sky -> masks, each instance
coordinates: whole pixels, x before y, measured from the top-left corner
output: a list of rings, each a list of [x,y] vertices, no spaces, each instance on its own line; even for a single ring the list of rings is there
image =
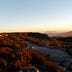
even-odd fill
[[[72,31],[72,0],[0,0],[0,32],[17,32],[15,31],[20,32],[20,31],[23,32],[35,32],[50,31],[58,31],[56,32],[63,31]]]

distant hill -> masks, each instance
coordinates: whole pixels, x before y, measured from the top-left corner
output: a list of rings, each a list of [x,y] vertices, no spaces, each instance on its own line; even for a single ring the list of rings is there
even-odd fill
[[[46,34],[47,34],[51,37],[55,36],[56,37],[72,37],[72,31],[70,31],[68,32],[59,33],[53,32],[46,32]]]

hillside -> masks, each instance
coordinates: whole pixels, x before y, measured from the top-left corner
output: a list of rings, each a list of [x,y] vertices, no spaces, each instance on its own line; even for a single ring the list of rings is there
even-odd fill
[[[62,61],[66,60],[66,65],[65,65],[66,67],[68,62],[70,65],[67,67],[70,67],[67,69],[71,70],[70,66],[71,65],[72,61],[72,58],[70,53],[65,50],[68,49],[69,46],[71,46],[71,43],[68,43],[67,48],[63,48],[66,47],[65,43],[59,40],[48,37],[48,35],[40,33],[30,33],[18,32],[16,33],[0,33],[0,72],[19,72],[23,69],[22,68],[26,67],[30,68],[28,67],[35,67],[34,71],[35,70],[39,70],[41,72],[61,72],[65,71],[63,69],[65,68],[61,68],[64,66],[60,64],[62,63],[60,62],[64,62]],[[32,72],[31,70],[30,72]],[[65,59],[64,58],[65,56]]]

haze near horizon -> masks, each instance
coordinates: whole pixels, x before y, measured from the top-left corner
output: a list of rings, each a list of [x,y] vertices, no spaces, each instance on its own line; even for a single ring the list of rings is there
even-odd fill
[[[51,31],[55,31],[59,32],[68,31],[72,31],[72,0],[0,0],[0,32],[19,32],[17,31],[22,32],[36,32]]]

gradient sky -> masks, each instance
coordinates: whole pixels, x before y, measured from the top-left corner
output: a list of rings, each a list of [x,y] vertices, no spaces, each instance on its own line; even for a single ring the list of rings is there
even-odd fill
[[[0,0],[0,32],[16,31],[68,31],[72,30],[72,0]]]

